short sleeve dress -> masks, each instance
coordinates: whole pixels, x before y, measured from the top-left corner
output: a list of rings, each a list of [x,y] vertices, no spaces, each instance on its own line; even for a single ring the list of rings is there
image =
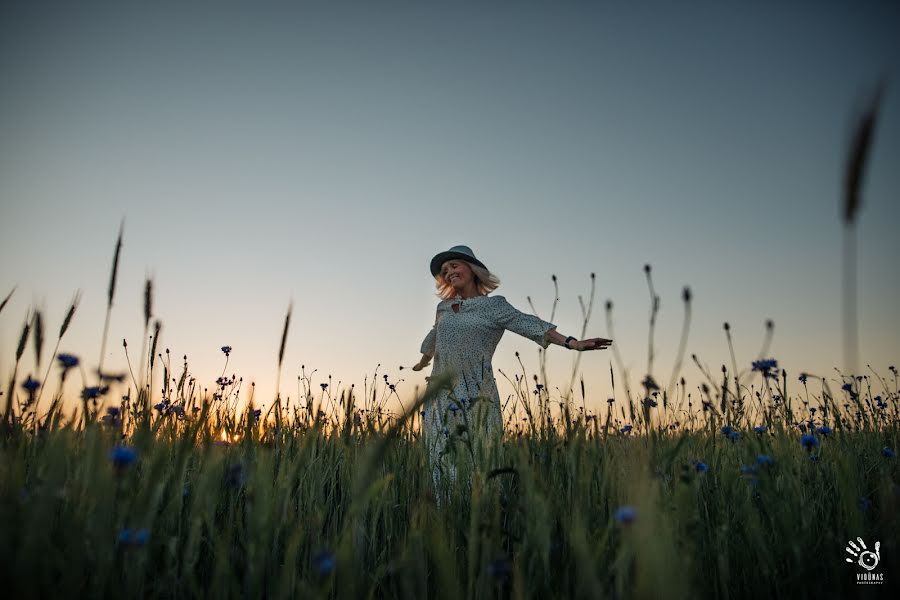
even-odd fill
[[[488,403],[484,424],[489,432],[497,433],[502,427],[502,419],[500,401],[491,363],[494,352],[505,330],[509,330],[533,341],[545,348],[549,345],[548,333],[557,326],[517,310],[502,296],[477,296],[469,299],[456,298],[441,301],[437,307],[435,325],[421,344],[422,354],[433,354],[432,376],[449,372],[453,373],[452,389],[441,393],[424,408],[424,432],[435,482],[439,483],[442,464],[448,466],[443,460],[450,434],[463,420],[462,412],[472,409],[472,399],[479,397],[486,398]],[[459,311],[455,312],[452,307],[459,303]]]

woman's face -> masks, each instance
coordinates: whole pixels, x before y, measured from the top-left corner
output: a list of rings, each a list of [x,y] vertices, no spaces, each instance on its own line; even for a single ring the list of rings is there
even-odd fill
[[[444,263],[441,269],[441,273],[445,281],[446,281],[458,291],[464,290],[470,283],[474,281],[474,274],[472,270],[465,261],[459,260],[451,260]]]

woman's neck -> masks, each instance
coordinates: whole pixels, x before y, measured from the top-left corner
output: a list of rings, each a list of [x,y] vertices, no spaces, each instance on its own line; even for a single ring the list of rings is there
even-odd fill
[[[477,288],[474,286],[457,292],[456,296],[463,299],[467,299],[479,296]]]

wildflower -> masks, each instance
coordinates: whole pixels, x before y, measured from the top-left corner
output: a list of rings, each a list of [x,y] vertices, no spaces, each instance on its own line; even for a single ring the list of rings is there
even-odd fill
[[[620,432],[626,434],[633,430],[633,426],[631,425],[626,425],[620,429]]]
[[[425,418],[426,411],[424,409],[420,411],[420,413],[421,417]]]
[[[806,373],[801,373],[799,377],[799,381],[804,384],[808,383],[807,382],[808,376]]]
[[[229,357],[232,350],[232,346],[223,346],[222,348],[221,346],[221,351],[227,356],[225,357]]]
[[[810,461],[814,462],[818,462],[819,458],[819,456],[817,455],[811,455],[809,458]]]
[[[730,438],[732,442],[736,442],[740,437],[740,432],[735,430],[732,430],[729,434],[729,438]]]
[[[870,499],[862,495],[859,500],[859,507],[862,512],[867,512],[871,507],[872,503]]]
[[[110,459],[117,470],[125,470],[138,459],[138,452],[133,447],[125,446],[116,446],[109,452]]]
[[[27,379],[23,382],[22,387],[31,394],[35,392],[40,386],[40,382],[34,379],[29,375]]]
[[[648,397],[649,398],[645,398],[644,403],[648,408],[655,407],[659,404],[654,400]]]
[[[721,428],[721,433],[725,436],[730,436],[733,430],[731,426],[730,425],[726,425]]]
[[[740,468],[741,474],[745,477],[751,477],[755,475],[756,471],[756,466],[754,465],[743,464]]]
[[[84,400],[91,400],[103,395],[108,391],[108,387],[104,386],[102,387],[95,386],[84,388],[81,393],[81,398]]]
[[[59,362],[61,367],[65,370],[78,366],[80,361],[76,356],[69,354],[62,353],[57,355],[57,359]]]
[[[695,465],[695,470],[700,473],[704,473],[708,471],[708,465],[705,463],[701,461],[697,461]]]
[[[827,436],[834,432],[831,428],[826,426],[821,426],[823,427],[819,427],[816,431],[822,435]]]
[[[119,416],[120,412],[120,408],[118,407],[113,407],[111,406],[106,408],[107,415],[114,418]]]
[[[768,427],[764,426],[757,426],[753,428],[754,432],[758,434],[762,434],[766,432]]]
[[[895,453],[894,452],[891,448],[886,446],[882,450],[882,454],[885,458],[890,459],[895,457]]]
[[[819,446],[819,441],[814,435],[808,434],[804,434],[800,440],[801,445],[808,450],[810,450]]]
[[[758,361],[753,361],[752,366],[752,371],[759,371],[768,377],[773,369],[777,369],[777,360],[773,359],[765,359]]]
[[[336,567],[336,558],[333,552],[327,551],[321,551],[312,558],[313,567],[319,576],[326,576],[332,573]]]
[[[258,418],[261,416],[262,410],[263,409],[256,409],[252,411],[252,414],[254,418]]]
[[[454,402],[451,402],[449,409],[451,412],[455,414],[459,409],[458,405]]]
[[[149,531],[145,528],[135,530],[128,528],[121,530],[118,535],[118,543],[124,546],[144,546],[149,540]]]
[[[774,460],[770,455],[761,454],[756,457],[756,460],[759,465],[769,466],[774,464]]]
[[[158,411],[159,412],[164,412],[167,407],[167,403],[163,401],[154,405],[154,409]]]
[[[321,383],[320,386],[323,391],[328,387],[328,384],[326,383]]]
[[[628,505],[624,505],[619,507],[614,514],[614,520],[621,525],[630,525],[637,517],[637,510],[635,507]]]
[[[847,391],[852,391],[852,385],[849,383],[844,383],[842,386],[842,390]]]

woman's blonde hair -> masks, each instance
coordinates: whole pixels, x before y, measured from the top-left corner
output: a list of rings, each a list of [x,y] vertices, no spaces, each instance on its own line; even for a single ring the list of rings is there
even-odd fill
[[[475,284],[479,294],[486,295],[493,291],[500,285],[500,281],[498,277],[482,267],[461,259],[451,259],[463,262],[470,267],[475,278]],[[454,287],[444,279],[439,272],[435,277],[436,283],[437,294],[441,299],[446,300],[456,297],[457,293]]]

